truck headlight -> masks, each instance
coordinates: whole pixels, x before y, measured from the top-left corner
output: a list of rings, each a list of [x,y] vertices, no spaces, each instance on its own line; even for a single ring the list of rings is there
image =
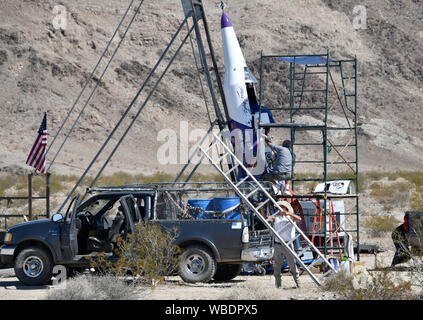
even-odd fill
[[[10,233],[6,233],[4,239],[5,244],[7,242],[11,242],[12,238],[12,234]]]

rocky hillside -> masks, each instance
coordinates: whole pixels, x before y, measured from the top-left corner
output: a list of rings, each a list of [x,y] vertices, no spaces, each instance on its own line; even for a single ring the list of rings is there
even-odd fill
[[[227,12],[233,24],[248,64],[258,78],[261,49],[266,54],[296,54],[330,52],[334,58],[357,58],[359,62],[359,160],[361,169],[422,169],[423,155],[423,114],[421,110],[423,103],[423,2],[419,0],[407,1],[360,1],[366,9],[366,29],[354,29],[356,1],[302,0],[293,2],[288,0],[227,0]],[[44,112],[48,112],[48,128],[51,140],[74,102],[119,22],[130,1],[114,0],[55,1],[51,0],[0,0],[0,140],[0,170],[14,172],[26,169],[25,161]],[[53,167],[52,172],[78,174],[86,167],[133,98],[183,18],[180,0],[145,0],[141,10],[86,109]],[[176,172],[180,165],[161,165],[157,160],[158,134],[161,129],[172,129],[179,133],[181,121],[187,121],[189,130],[208,127],[205,103],[202,97],[191,48],[188,41],[110,164],[107,172],[124,171],[143,174],[159,171]],[[209,25],[218,64],[224,76],[223,51],[221,44],[219,1],[204,1]],[[55,28],[56,13],[53,8],[62,4],[66,9],[67,25],[64,30]],[[81,110],[92,89],[97,84],[107,59],[101,65],[89,87],[76,107],[76,111]],[[50,159],[59,147],[77,114],[74,112],[52,149]],[[147,92],[142,96],[123,127],[127,125],[146,96]],[[116,37],[106,57],[110,57],[120,38]],[[265,92],[265,103],[272,104],[272,92]],[[116,144],[116,137],[108,150]]]

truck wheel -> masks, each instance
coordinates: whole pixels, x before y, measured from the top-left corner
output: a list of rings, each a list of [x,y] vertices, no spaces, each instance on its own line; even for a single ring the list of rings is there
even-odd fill
[[[240,274],[242,268],[242,264],[218,264],[217,266],[217,270],[213,278],[217,281],[228,281],[235,278],[236,277]]]
[[[204,282],[208,282],[212,279],[215,274],[216,270],[216,262],[210,250],[203,246],[188,246],[182,254],[181,260],[179,264],[179,275],[185,282],[189,283]]]
[[[43,249],[39,247],[29,247],[19,252],[15,260],[14,269],[16,275],[21,282],[26,285],[30,285],[34,286],[39,285],[45,285],[51,280],[52,276],[53,262],[51,256]]]

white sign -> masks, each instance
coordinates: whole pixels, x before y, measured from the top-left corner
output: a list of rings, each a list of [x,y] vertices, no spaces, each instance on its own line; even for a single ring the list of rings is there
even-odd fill
[[[326,191],[326,192],[334,194],[347,194],[349,185],[350,184],[350,180],[337,180],[335,181],[328,181],[326,184],[326,189],[325,187],[325,183],[318,184],[315,189],[313,193],[321,193]]]

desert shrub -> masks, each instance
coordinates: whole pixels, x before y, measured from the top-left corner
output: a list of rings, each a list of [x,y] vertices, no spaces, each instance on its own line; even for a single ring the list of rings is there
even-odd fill
[[[410,187],[409,183],[401,182],[388,185],[387,184],[375,182],[370,185],[371,191],[370,196],[377,200],[383,206],[385,210],[391,210],[395,207],[403,206],[408,204],[409,197]]]
[[[369,229],[369,230],[374,237],[378,237],[382,236],[386,233],[390,233],[401,223],[394,216],[390,215],[385,215],[387,216],[373,216],[368,218],[363,221],[363,226]]]
[[[97,260],[92,260],[91,266],[103,273],[118,276],[125,276],[130,275],[132,283],[141,283],[150,285],[154,287],[159,283],[164,280],[165,276],[175,273],[177,268],[180,257],[180,248],[173,244],[178,235],[177,229],[168,230],[157,224],[149,222],[150,223],[141,223],[137,224],[135,233],[129,235],[125,241],[121,240],[117,250],[118,260],[112,263],[104,256]]]
[[[224,291],[226,292],[219,297],[218,296],[218,300],[278,300],[283,299],[283,292],[279,289],[278,289],[273,286],[269,286],[269,284],[262,285],[258,284],[251,284],[247,286],[240,288],[239,287],[230,289]]]
[[[176,177],[175,175],[163,172],[158,172],[152,175],[145,175],[141,174],[133,175],[123,172],[118,172],[108,176],[104,176],[100,177],[96,183],[96,185],[101,186],[123,185],[126,184],[152,183],[163,182],[169,182],[173,181]],[[194,182],[201,181],[223,181],[223,178],[218,174],[201,174],[197,173],[191,177],[190,181]],[[183,175],[180,180],[183,181],[189,176]]]
[[[346,292],[350,290],[354,287],[353,284],[353,276],[344,272],[339,272],[335,275],[331,276],[327,278],[323,281],[321,289],[324,291],[327,291],[334,292],[343,296],[345,291]]]
[[[4,64],[7,60],[7,55],[6,51],[0,50],[0,66]]]
[[[409,199],[410,209],[410,210],[423,211],[423,186],[419,186],[419,187],[414,186],[414,187]]]
[[[66,280],[63,288],[61,287],[54,288],[50,290],[46,297],[47,300],[127,300],[134,299],[135,294],[132,287],[127,285],[123,280],[107,275],[100,276],[88,275],[83,274],[77,277]]]
[[[350,300],[408,300],[417,298],[412,291],[412,283],[409,281],[405,281],[396,276],[393,272],[387,271],[369,273],[365,278],[347,274],[340,272],[326,280],[322,286],[322,290],[334,292],[343,299]]]

